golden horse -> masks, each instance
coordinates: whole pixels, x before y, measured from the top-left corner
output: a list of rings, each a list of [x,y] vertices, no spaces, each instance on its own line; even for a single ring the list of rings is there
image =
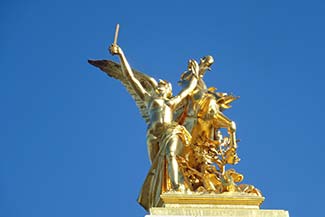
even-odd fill
[[[186,126],[192,126],[190,132],[192,136],[191,145],[185,148],[183,156],[179,158],[180,163],[182,165],[185,180],[189,189],[196,190],[204,189],[210,191],[219,192],[223,192],[222,181],[227,174],[225,170],[225,164],[235,164],[239,162],[239,159],[236,152],[237,148],[236,131],[236,127],[235,123],[222,113],[222,110],[230,108],[229,104],[237,98],[233,96],[220,93],[215,93],[215,88],[209,88],[208,91],[202,92],[192,96],[188,101],[192,108],[185,108],[184,112],[179,119],[180,123]],[[223,138],[219,130],[223,128],[227,129],[229,137]],[[187,117],[187,113],[195,113],[194,117]],[[218,166],[218,170],[214,165],[214,162]]]

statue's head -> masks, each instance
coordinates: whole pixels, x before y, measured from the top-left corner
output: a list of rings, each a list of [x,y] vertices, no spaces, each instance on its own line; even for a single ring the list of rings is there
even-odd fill
[[[200,66],[200,73],[204,74],[205,71],[208,70],[210,71],[211,70],[210,66],[214,63],[214,59],[213,57],[208,55],[209,56],[206,56],[200,59],[199,68]]]
[[[158,96],[166,98],[171,98],[172,96],[172,87],[171,83],[167,82],[169,81],[163,80],[159,80],[156,90],[156,92],[158,95]]]

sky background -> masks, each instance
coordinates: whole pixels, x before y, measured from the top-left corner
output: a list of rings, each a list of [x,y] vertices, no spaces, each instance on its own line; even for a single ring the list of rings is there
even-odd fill
[[[131,66],[154,77],[172,81],[175,95],[180,89],[176,86],[180,75],[186,68],[188,59],[193,58],[197,60],[204,55],[211,55],[216,59],[212,71],[207,73],[205,79],[208,86],[216,86],[219,91],[232,93],[241,97],[224,113],[238,124],[239,152],[242,161],[234,168],[245,175],[244,183],[253,184],[261,190],[266,198],[262,209],[288,209],[291,217],[322,216],[325,191],[324,190],[324,97],[325,3],[321,1],[278,0],[266,1],[255,0],[211,1],[116,1],[104,0],[85,1],[3,0],[0,4],[0,207],[0,217],[106,217],[111,216],[142,217],[147,213],[135,202],[150,165],[145,142],[146,125],[132,99],[121,84],[87,63],[87,59],[105,59],[118,60],[106,51],[113,39],[116,24],[120,23],[119,45],[123,48]]]

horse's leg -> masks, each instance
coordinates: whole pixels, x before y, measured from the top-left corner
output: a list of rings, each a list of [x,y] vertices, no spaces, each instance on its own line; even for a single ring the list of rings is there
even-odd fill
[[[232,121],[226,116],[222,113],[220,112],[219,111],[215,117],[215,121],[214,122],[216,126],[216,127],[223,128],[227,128],[230,139],[230,147],[237,149],[236,129],[236,125],[234,121]]]

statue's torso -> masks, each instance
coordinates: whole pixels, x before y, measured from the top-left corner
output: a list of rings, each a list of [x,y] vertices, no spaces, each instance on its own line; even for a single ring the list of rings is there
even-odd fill
[[[150,129],[152,130],[154,134],[159,134],[162,129],[167,125],[173,122],[173,114],[172,110],[168,104],[167,103],[168,99],[160,98],[156,97],[158,98],[153,98],[149,101],[148,105],[148,109],[150,117],[150,121],[149,128]]]

